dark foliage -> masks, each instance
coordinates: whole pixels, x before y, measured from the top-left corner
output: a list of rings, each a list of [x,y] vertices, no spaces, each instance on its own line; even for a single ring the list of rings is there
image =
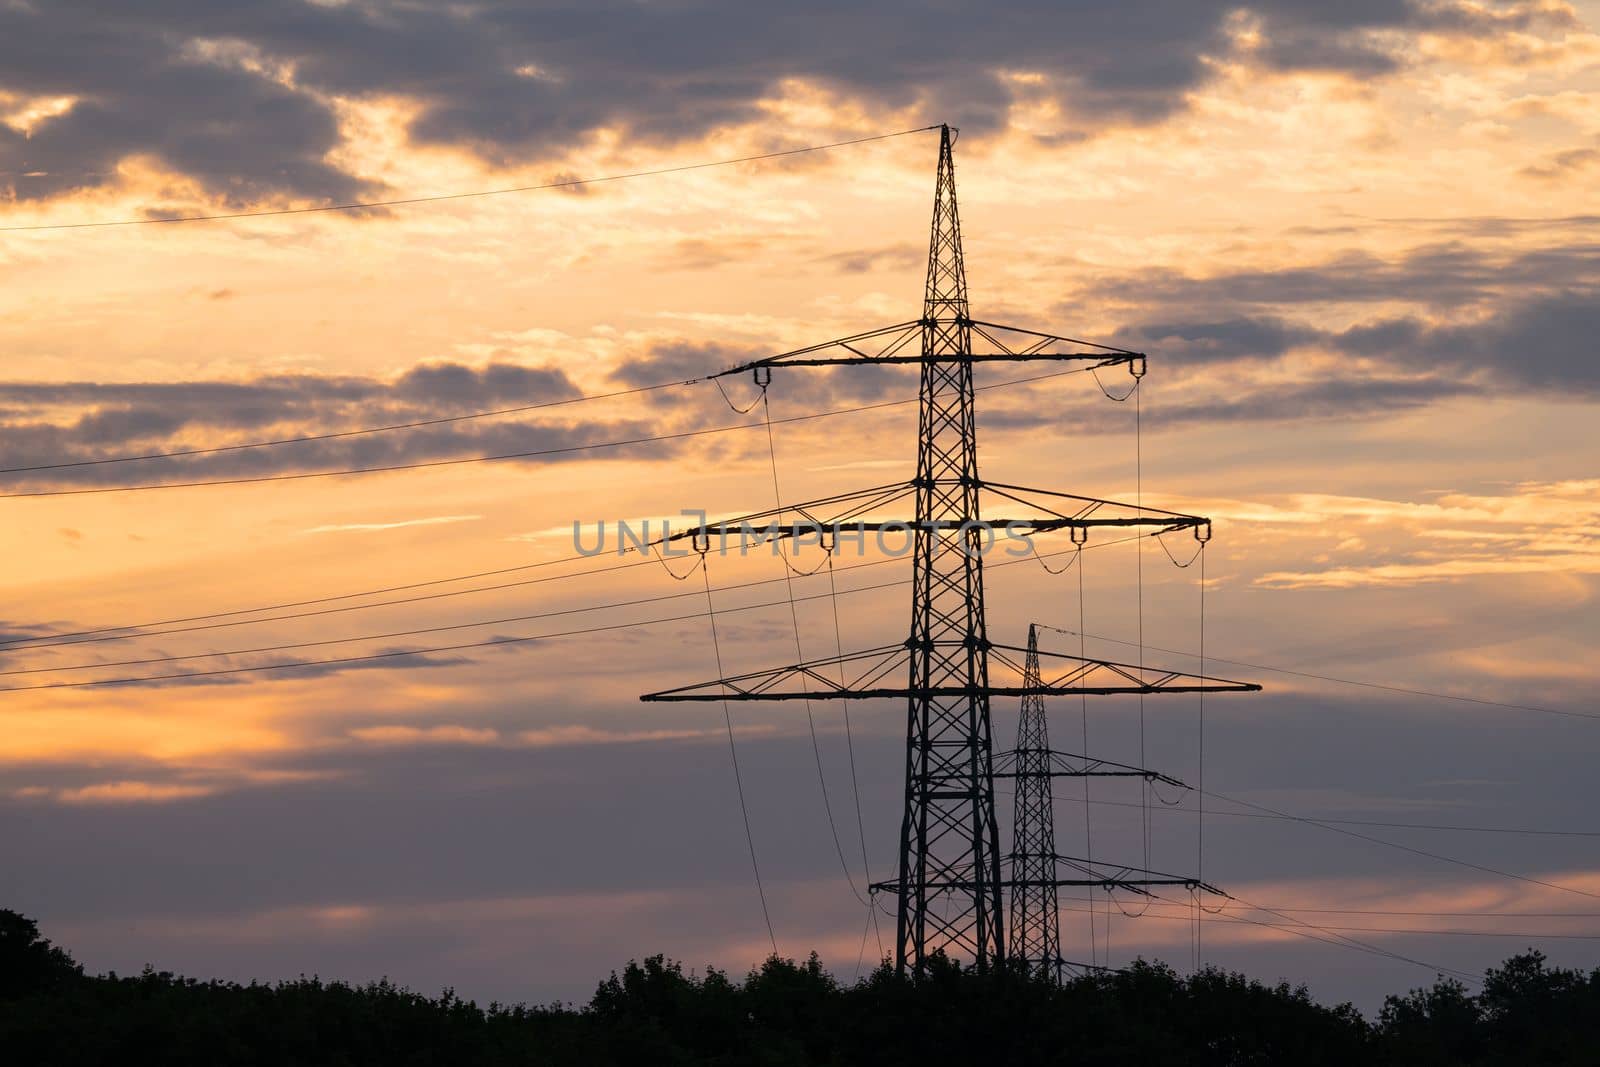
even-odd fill
[[[1305,987],[1273,986],[1213,969],[1185,979],[1163,965],[1139,963],[1125,971],[1081,978],[1058,987],[1009,973],[983,974],[940,960],[920,982],[902,981],[886,967],[849,986],[836,981],[814,956],[803,962],[773,958],[738,981],[712,968],[697,974],[657,955],[610,975],[585,1007],[477,1006],[448,992],[430,999],[382,981],[358,987],[308,978],[273,985],[202,982],[148,969],[139,977],[90,977],[21,915],[0,910],[0,1059],[13,1064],[314,1065],[717,1065],[907,1064],[929,1062],[1246,1065],[1393,1064],[1415,1065],[1592,1064],[1600,1061],[1600,973],[1548,968],[1538,952],[1522,955],[1491,971],[1476,996],[1448,979],[1388,1001],[1374,1024],[1347,1005],[1329,1009],[1312,1001]]]

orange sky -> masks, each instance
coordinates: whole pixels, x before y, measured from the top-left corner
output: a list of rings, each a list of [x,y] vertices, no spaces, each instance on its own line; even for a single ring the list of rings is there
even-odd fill
[[[338,122],[327,164],[389,196],[493,188],[694,163],[947,121],[966,130],[955,151],[974,315],[1149,350],[1152,367],[1141,397],[1144,500],[1213,517],[1205,642],[1214,657],[1591,714],[1600,523],[1595,334],[1600,5],[1547,2],[1463,8],[1504,14],[1488,31],[1388,25],[1360,31],[1395,64],[1382,72],[1268,63],[1275,23],[1237,13],[1161,116],[1095,115],[1047,69],[984,67],[1010,100],[1000,122],[929,110],[935,90],[876,96],[803,71],[764,87],[742,118],[646,139],[618,120],[548,151],[423,141],[420,100],[398,89],[318,93]],[[0,902],[32,913],[92,966],[162,965],[246,974],[373,973],[503,995],[584,993],[525,957],[543,945],[584,978],[656,947],[742,967],[760,951],[716,708],[640,706],[635,695],[715,674],[704,621],[692,620],[376,669],[239,676],[221,684],[7,692],[0,797],[23,863],[0,874]],[[7,466],[250,441],[514,403],[480,379],[457,406],[401,388],[418,366],[553,368],[584,392],[668,379],[917,315],[936,140],[923,133],[806,156],[561,191],[469,199],[364,216],[308,215],[188,225],[0,233],[0,317]],[[519,566],[569,554],[571,522],[770,508],[769,459],[760,430],[578,458],[275,484],[0,501],[8,596],[0,629],[37,634],[208,614]],[[1578,807],[1600,739],[1592,722],[1384,694],[1228,666],[1270,692],[1208,703],[1207,785],[1292,810],[1340,817],[1589,829]],[[229,651],[176,669],[267,664],[276,644],[365,638],[293,653],[313,659],[694,614],[699,599],[534,620],[482,623],[689,591],[655,568],[418,603],[6,656],[7,671]],[[1498,910],[1598,910],[1581,898],[1291,827],[1218,818],[1206,876],[1269,905],[1420,908],[1493,897]],[[862,925],[827,838],[803,714],[786,707],[737,713],[756,773],[752,819],[769,855],[783,950],[818,948],[848,972]],[[982,465],[991,478],[1128,500],[1135,492],[1133,416],[1080,375],[982,394]],[[906,406],[779,427],[775,445],[790,503],[908,475],[916,422]],[[705,385],[467,427],[482,437],[386,445],[408,459],[471,453],[504,441],[598,440],[743,422]],[[108,181],[0,205],[0,226],[24,226],[239,208],[239,197],[153,148],[122,153]],[[1317,977],[1337,993],[1428,978],[1401,966],[1231,930],[1211,935],[1221,963]],[[1567,839],[1410,835],[1396,839],[1574,886],[1595,885],[1593,856]],[[1024,564],[991,571],[990,633],[1015,645],[1031,620],[1075,623],[1077,580]],[[858,717],[875,877],[887,871],[898,809],[897,712],[867,709]],[[1145,641],[1184,652],[1198,645],[1196,579],[1146,548]],[[771,391],[776,417],[911,395],[907,377],[784,372]],[[1124,545],[1086,558],[1086,629],[1131,640],[1136,556]],[[786,606],[732,614],[721,636],[730,673],[792,657]],[[0,75],[0,118],[31,138],[95,100]],[[904,627],[904,586],[844,595],[844,646],[888,643]],[[1195,775],[1195,706],[1175,701],[1150,719],[1151,762]],[[1445,937],[1395,939],[1405,950],[1477,971],[1520,943]],[[839,709],[819,721],[834,804],[857,860]],[[1187,957],[1186,935],[1119,918],[1115,952]],[[205,58],[300,90],[296,70],[213,43]],[[1109,758],[1137,755],[1129,719],[1110,706],[1090,719]],[[1175,820],[1158,835],[1158,860],[1193,867],[1193,825]],[[803,603],[802,640],[821,655],[835,639],[827,600]],[[716,585],[777,578],[771,558],[713,563]],[[1097,850],[1135,846],[1120,808],[1096,810]],[[777,600],[770,585],[720,594],[719,608]],[[561,857],[559,877],[503,858],[505,852]],[[303,840],[287,828],[330,805],[343,811]],[[904,577],[888,565],[839,577],[846,588]],[[9,676],[15,686],[96,677],[79,670]],[[308,205],[318,197],[280,189],[243,206]],[[81,484],[13,474],[7,492]],[[1057,824],[1081,836],[1081,805],[1063,804]],[[125,876],[136,884],[120,903],[94,891]],[[274,472],[322,466],[283,452]],[[426,637],[366,637],[467,623]]]

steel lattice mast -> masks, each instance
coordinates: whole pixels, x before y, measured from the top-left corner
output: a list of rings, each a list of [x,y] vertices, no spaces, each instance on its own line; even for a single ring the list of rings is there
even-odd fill
[[[1055,847],[1052,781],[1057,778],[1140,778],[1149,784],[1160,782],[1185,791],[1189,786],[1165,774],[1113,761],[1058,751],[1050,746],[1045,696],[1055,691],[1045,679],[1038,642],[1039,624],[1030,624],[1024,665],[1021,708],[1015,749],[996,754],[994,777],[1015,780],[1012,848],[1006,858],[1010,876],[1003,882],[1009,891],[1007,955],[1011,963],[1031,974],[1060,981],[1068,971],[1096,969],[1096,965],[1073,962],[1063,956],[1059,928],[1058,889],[1064,886],[1119,888],[1135,894],[1148,894],[1148,887],[1177,885],[1206,892],[1221,892],[1196,880],[1138,868],[1116,866],[1063,855]],[[1078,877],[1062,877],[1063,867]]]
[[[897,894],[898,957],[920,959],[929,942],[969,951],[978,961],[999,953],[1002,946],[998,831],[994,813],[987,629],[985,620],[973,383],[971,331],[949,127],[942,130],[921,331],[920,418],[915,494],[914,593],[909,640],[911,693],[907,714],[906,793],[900,840]]]
[[[1003,958],[1002,891],[1032,888],[1043,877],[1003,877],[994,805],[995,760],[990,737],[992,696],[1249,691],[1259,686],[1133,665],[1055,655],[1069,664],[1064,672],[1027,676],[1015,655],[1026,650],[990,642],[985,621],[983,578],[983,498],[1023,512],[988,521],[1032,534],[1069,529],[1077,540],[1095,527],[1131,527],[1153,532],[1210,529],[1203,517],[982,480],[977,467],[973,367],[981,362],[1071,360],[1093,368],[1122,366],[1142,376],[1146,358],[1142,353],[970,318],[963,261],[950,127],[942,126],[922,318],[734,366],[722,375],[752,371],[764,389],[774,368],[853,364],[919,364],[919,449],[914,479],[694,527],[663,539],[691,541],[704,554],[715,539],[733,536],[798,537],[829,528],[913,530],[913,598],[909,636],[899,643],[643,695],[645,701],[688,701],[899,698],[907,709],[906,781],[897,879],[872,888],[896,894],[897,969],[919,971],[935,952],[969,960],[983,970]],[[1124,867],[1108,869],[1058,856],[1047,880],[1053,885],[1138,886],[1199,884]],[[870,517],[894,502],[914,504],[910,523]],[[1056,766],[1056,774],[1104,773],[1085,767]],[[1071,864],[1077,877],[1061,878],[1060,863]],[[1003,685],[990,676],[995,666],[1007,677]]]
[[[1022,697],[1016,747],[1013,752],[1015,776],[1013,840],[1011,867],[1013,877],[1024,884],[1010,893],[1008,957],[1033,973],[1059,979],[1063,963],[1060,943],[1053,816],[1052,769],[1044,695],[1034,693]],[[1029,625],[1024,685],[1037,687],[1041,679],[1037,627]]]

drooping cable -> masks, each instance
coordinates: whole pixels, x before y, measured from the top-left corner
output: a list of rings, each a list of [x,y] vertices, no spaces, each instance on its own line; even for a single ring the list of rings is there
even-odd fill
[[[646,620],[554,634],[500,639],[493,641],[402,651],[396,651],[364,656],[343,657],[329,660],[315,660],[284,664],[264,665],[165,675],[90,680],[30,686],[0,687],[0,692],[8,692],[47,689],[62,689],[219,676],[323,665],[373,661],[409,655],[418,655],[540,640],[547,638],[611,631],[636,626],[645,626],[700,618],[700,614],[688,614],[660,619]],[[624,602],[596,605],[526,616],[526,619],[551,617],[677,599],[686,594],[668,594]],[[350,638],[274,646],[271,651],[282,651],[294,648],[378,639],[387,635],[369,634]],[[910,579],[899,579],[845,590],[837,595],[846,595],[899,587],[909,584]],[[250,650],[235,650],[221,653],[198,653],[174,656],[152,657],[141,662],[150,663],[238,654]],[[59,670],[88,670],[111,665],[107,663],[90,663],[51,668],[16,670],[8,673],[41,673]],[[467,628],[510,620],[478,620],[474,622],[427,628],[432,631]],[[728,585],[719,588],[726,590],[755,587],[774,583],[783,579],[773,578]],[[891,558],[861,562],[842,569],[853,570],[888,565],[899,561]],[[780,606],[787,601],[774,601],[724,609],[724,613]],[[990,569],[1026,563],[1025,558],[995,562]],[[626,565],[630,567],[651,566],[657,564],[653,558]],[[815,594],[797,598],[797,602],[824,598],[830,594]],[[1130,540],[1124,538],[1088,547],[1107,547]],[[34,645],[16,649],[22,651],[51,646]],[[315,612],[279,618],[301,617],[323,613]],[[414,630],[408,632],[413,634],[425,631]],[[146,636],[144,633],[124,636]],[[352,608],[328,610],[356,610]],[[550,580],[566,576],[553,576]],[[69,644],[90,642],[65,642]]]
[[[885,133],[728,159],[673,166],[591,178],[572,178],[531,185],[374,201],[201,215],[108,220],[72,223],[32,224],[0,227],[0,232],[26,232],[161,225],[322,213],[364,211],[494,196],[588,186],[707,169],[823,151],[859,144],[890,139],[938,129],[938,124],[921,128]]]
[[[857,887],[845,856],[831,804],[811,700],[807,697],[804,704],[822,800],[836,854],[852,894],[863,907],[870,907],[867,897]],[[784,514],[772,424],[770,397],[764,381],[759,399],[765,425],[778,526],[782,525]],[[805,663],[793,585],[792,568],[789,564],[787,547],[781,538],[776,541],[785,566],[783,579],[789,606],[797,663]]]
[[[732,411],[738,414],[747,414],[765,399],[766,391],[764,387],[750,403],[742,408],[736,404],[728,394],[719,377],[712,377],[712,381],[716,386],[721,397]]]
[[[730,704],[725,696],[721,702],[724,715],[731,760],[750,860],[763,916],[774,956],[779,954],[759,866],[737,752]],[[716,617],[709,577],[709,568],[705,562],[705,553],[702,552],[701,571],[704,583],[707,612],[713,643],[718,679],[725,677],[716,622]]]
[[[1136,611],[1138,642],[1137,664],[1141,681],[1144,681],[1144,625],[1143,608],[1144,598],[1143,563],[1143,539],[1136,542]],[[1141,391],[1142,379],[1138,379],[1134,392],[1136,492],[1136,510],[1143,518],[1142,497],[1142,406]],[[1150,803],[1151,781],[1143,777],[1141,786],[1144,869],[1152,869],[1152,829]],[[1138,693],[1139,723],[1139,766],[1147,769],[1145,692]]]
[[[662,567],[670,577],[678,581],[685,581],[692,577],[696,569],[705,565],[705,555],[701,555],[697,563],[692,563],[689,569],[681,575],[672,570],[671,565],[667,563],[667,558],[662,546],[652,546],[652,557],[659,561]]]
[[[870,890],[871,883],[870,862],[864,828],[864,819],[859,787],[859,780],[853,744],[853,733],[850,714],[850,701],[846,698],[841,701],[859,840],[863,863],[864,878]],[[833,567],[833,552],[829,551],[828,559],[829,596],[834,625],[841,689],[847,685],[843,661],[842,640],[842,629],[838,607],[838,596]],[[883,949],[876,908],[869,908],[873,931],[877,941],[879,959],[883,958]]]
[[[1271,923],[1241,915],[1226,915],[1226,921],[1238,922],[1281,931],[1322,943],[1379,956],[1425,968],[1431,971],[1455,975],[1464,981],[1477,982],[1479,978],[1467,972],[1397,953],[1358,939],[1335,933],[1323,927],[1286,917],[1287,922],[1295,924]],[[1187,910],[1192,905],[1178,901],[1173,901],[1152,890],[1149,894],[1157,900]],[[1239,900],[1247,906],[1254,908],[1248,901]],[[1165,918],[1153,914],[1152,918]]]
[[[1063,574],[1073,566],[1079,559],[1078,553],[1074,553],[1066,564],[1059,568],[1052,568],[1045,561],[1045,557],[1039,553],[1036,542],[1033,535],[1027,535],[1027,541],[1033,556],[1039,563],[1046,573],[1056,577]]]
[[[225,622],[207,622],[282,609],[342,601],[543,568],[589,558],[579,555],[541,562],[305,600],[150,621],[145,623],[100,627],[0,641],[0,652],[22,651],[250,625],[377,608],[496,591],[524,586],[593,576],[652,565],[655,561],[648,559],[588,570],[493,585],[342,607]],[[1095,549],[1109,547],[1151,534],[1138,534],[1092,545]],[[849,570],[886,565],[894,559],[861,562],[842,569]],[[1064,549],[1041,555],[1041,559],[1077,553],[1075,549]],[[990,569],[1019,562],[1011,559],[990,564]],[[191,621],[202,625],[157,629]],[[771,579],[751,584],[767,584]]]
[[[1090,776],[1085,775],[1083,779],[1086,859],[1092,868],[1093,862],[1093,840],[1092,833]],[[1073,561],[1077,566],[1079,620],[1081,631],[1084,627],[1085,607],[1083,568],[1081,561],[1082,542],[1077,540],[1077,530],[1073,534],[1076,550]],[[1086,754],[1090,751],[1089,740],[1087,693],[1080,693],[1080,706],[1082,750]],[[1091,963],[1098,963],[1096,921],[1093,891],[1088,894],[1090,905],[1089,919],[1091,947]],[[1086,645],[1080,633],[1080,660],[1086,659]],[[1105,960],[1109,966],[1109,951]],[[1108,933],[1110,920],[1108,915],[1107,919]]]
[[[1319,827],[1342,835],[1427,858],[1500,877],[1593,899],[1600,899],[1600,892],[1594,892],[1531,876],[1516,873],[1364,833],[1327,821],[1292,814],[1271,807],[1208,790],[1206,796],[1297,822]]]
[[[1198,777],[1196,793],[1197,825],[1197,856],[1196,879],[1204,880],[1205,782],[1205,622],[1205,594],[1206,590],[1205,561],[1206,541],[1202,541],[1198,552],[1199,570],[1199,675],[1202,680],[1198,694]],[[1196,944],[1197,970],[1203,962],[1203,908],[1199,908],[1197,892]]]
[[[481,577],[520,572],[574,561],[582,556],[558,559],[459,576],[252,608],[181,617],[139,624],[95,628],[0,641],[0,653],[21,652],[253,625],[423,602],[598,575],[653,565],[655,561],[650,559],[583,571],[367,603],[243,619],[237,617],[299,606],[337,602],[398,591],[436,586]],[[193,622],[197,625],[170,625]]]

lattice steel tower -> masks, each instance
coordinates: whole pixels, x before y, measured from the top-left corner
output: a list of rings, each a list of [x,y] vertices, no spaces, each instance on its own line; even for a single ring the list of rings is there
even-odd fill
[[[1009,958],[1049,976],[1059,978],[1064,961],[1061,952],[1057,893],[1051,761],[1044,696],[1037,692],[1022,696],[1016,748],[1013,752],[1015,778],[1013,836],[1011,874],[1019,885],[1011,889]],[[1037,688],[1042,681],[1038,650],[1037,626],[1029,625],[1023,688]]]
[[[1031,888],[1041,878],[1004,878],[995,815],[990,706],[994,696],[1096,693],[1158,693],[1256,689],[1252,685],[1062,655],[1068,666],[1058,674],[1024,679],[1019,647],[992,643],[986,628],[983,577],[986,532],[1003,527],[1033,534],[1070,528],[1078,538],[1094,527],[1136,527],[1161,532],[1209,527],[1206,518],[982,480],[977,470],[974,365],[1002,361],[1066,360],[1144,374],[1144,354],[970,318],[963,260],[950,126],[941,135],[922,317],[748,363],[721,373],[753,372],[764,389],[774,368],[844,364],[916,364],[920,367],[918,451],[914,479],[704,525],[672,535],[709,552],[712,541],[758,532],[767,537],[800,537],[820,529],[912,530],[913,595],[909,635],[895,644],[645,695],[641,700],[752,700],[897,698],[906,701],[905,794],[897,878],[872,887],[896,895],[896,967],[918,971],[938,951],[986,968],[1004,956],[1002,891]],[[1131,867],[1105,873],[1091,865],[1078,879],[1051,872],[1051,884],[1127,886],[1175,881],[1138,878]],[[1024,509],[1019,515],[983,518],[985,499]],[[893,504],[913,504],[910,522],[874,517]]]

